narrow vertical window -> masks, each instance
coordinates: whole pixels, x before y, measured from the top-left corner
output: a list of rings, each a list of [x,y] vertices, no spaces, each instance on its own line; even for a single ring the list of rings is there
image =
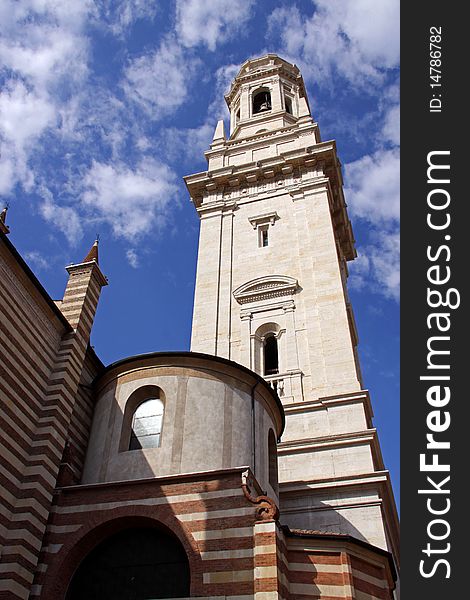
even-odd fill
[[[290,98],[286,97],[285,100],[285,108],[287,113],[292,115],[293,114],[292,107],[292,101]]]
[[[264,355],[264,375],[273,375],[279,373],[278,350],[277,338],[273,335],[268,335],[265,340]]]
[[[132,420],[132,426],[129,446],[129,450],[157,447],[160,445],[160,441],[164,408],[163,403],[159,398],[149,398],[140,404],[134,413]]]
[[[259,227],[259,247],[267,247],[269,244],[269,237],[268,230],[269,226],[262,226],[264,227]]]

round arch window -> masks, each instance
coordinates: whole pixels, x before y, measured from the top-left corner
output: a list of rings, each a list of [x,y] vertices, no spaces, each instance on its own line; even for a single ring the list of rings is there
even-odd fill
[[[134,413],[132,418],[131,431],[129,446],[129,450],[158,447],[160,444],[164,407],[162,400],[158,398],[148,398],[139,404]]]

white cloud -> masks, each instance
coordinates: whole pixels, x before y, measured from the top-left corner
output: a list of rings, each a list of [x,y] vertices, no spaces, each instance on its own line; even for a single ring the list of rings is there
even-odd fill
[[[3,77],[3,88],[0,94],[0,193],[9,194],[18,182],[29,192],[34,182],[34,174],[29,163],[43,133],[58,122],[61,105],[66,102],[87,75],[88,42],[81,29],[93,7],[91,2],[64,3],[53,0],[25,0],[21,2],[5,0],[0,4],[0,73]]]
[[[381,150],[372,155],[367,155],[355,161],[345,165],[345,195],[352,215],[366,220],[376,225],[386,222],[394,221],[398,222],[400,206],[399,200],[400,162],[398,149]]]
[[[34,176],[28,165],[29,156],[32,149],[45,129],[54,123],[55,117],[55,111],[48,99],[31,91],[20,81],[8,81],[0,95],[0,192],[7,195],[17,181],[21,182],[26,190],[30,190],[34,181]]]
[[[80,81],[87,72],[88,40],[82,29],[95,8],[91,1],[75,2],[58,2],[54,0],[24,0],[20,2],[9,0],[4,0],[0,9],[0,58],[4,68],[13,70],[16,75],[26,79],[30,85],[38,86],[42,91],[55,86],[65,78],[69,81]]]
[[[130,266],[136,270],[139,266],[139,257],[136,251],[136,250],[131,248],[126,251],[126,257]]]
[[[232,63],[219,67],[215,74],[214,97],[208,109],[208,118],[212,118],[214,123],[218,120],[228,118],[228,110],[224,95],[229,91],[231,83],[238,73],[240,69],[240,65]]]
[[[38,22],[53,22],[60,26],[71,28],[77,28],[82,26],[83,22],[94,9],[95,3],[91,0],[83,0],[72,2],[61,2],[57,0],[3,0],[0,4],[0,22],[3,34],[11,35],[12,32],[17,32],[18,25],[24,26],[30,23]]]
[[[275,9],[268,18],[269,32],[273,38],[280,36],[282,43],[281,51],[301,66],[304,76],[319,81],[332,81],[332,76],[339,74],[357,87],[380,83],[383,79],[384,70],[397,67],[399,58],[399,0],[382,0],[379,7],[374,0],[315,0],[314,5],[315,11],[311,17],[303,17],[297,7],[293,6]]]
[[[128,97],[142,107],[152,119],[157,120],[173,113],[183,104],[187,97],[189,87],[196,64],[194,60],[186,56],[182,49],[172,37],[168,36],[161,43],[158,49],[131,61],[125,72],[125,79],[123,83],[123,87]]]
[[[171,161],[205,161],[204,152],[208,150],[215,130],[215,126],[211,121],[207,121],[199,127],[195,128],[167,128],[161,132],[160,141],[160,146],[163,150],[167,158]]]
[[[208,150],[212,140],[216,125],[218,120],[224,120],[226,127],[226,135],[229,136],[229,116],[224,94],[229,90],[230,84],[240,69],[240,65],[228,64],[217,69],[214,79],[214,90],[213,99],[208,108],[206,118],[203,124],[194,128],[180,128],[170,127],[161,131],[160,142],[168,159],[173,161],[182,158],[187,161],[205,161],[204,152]]]
[[[39,190],[43,198],[43,202],[40,207],[41,213],[45,220],[51,223],[61,230],[71,245],[75,245],[79,242],[83,235],[82,221],[77,211],[74,207],[60,205],[55,201],[51,191],[43,186]]]
[[[26,86],[20,81],[9,81],[0,96],[1,133],[3,139],[19,148],[24,148],[29,142],[33,142],[52,121],[54,116],[54,110],[47,100],[28,90]]]
[[[155,18],[157,10],[157,4],[147,0],[102,0],[96,4],[99,10],[96,22],[98,26],[102,26],[104,22],[114,35],[119,36],[124,35],[135,22],[139,20],[144,19],[152,21]]]
[[[72,30],[47,23],[23,25],[20,37],[20,32],[0,43],[0,57],[5,67],[13,70],[44,91],[54,85],[63,77],[77,81],[81,80],[87,71],[86,64],[87,46],[85,38]]]
[[[105,83],[89,79],[90,25],[110,28],[115,35],[123,35],[139,18],[153,18],[158,7],[143,0],[106,0],[63,3],[56,0],[25,0],[18,2],[6,0],[0,4],[0,57],[3,66],[0,72],[4,84],[0,94],[0,193],[8,195],[19,182],[27,192],[35,192],[40,196],[39,211],[45,220],[61,230],[71,244],[76,244],[82,237],[85,226],[94,223],[108,223],[115,235],[127,238],[146,234],[166,222],[176,190],[175,175],[166,165],[152,159],[138,158],[148,151],[150,145],[144,123],[148,123],[148,115],[155,119],[171,113],[185,101],[195,61],[185,57],[183,50],[171,35],[164,38],[157,50],[129,63],[125,75],[125,95],[120,99]],[[57,172],[52,173],[52,162],[46,158],[50,150],[61,153]],[[90,148],[97,157],[106,151],[106,159],[96,160],[90,168]],[[145,119],[138,118],[141,108],[147,112]],[[133,157],[129,155],[129,142],[133,142]],[[137,254],[127,257],[137,265]],[[137,167],[129,167],[129,161],[138,161]]]
[[[176,7],[176,30],[182,44],[189,48],[201,44],[205,44],[213,52],[217,45],[241,33],[251,15],[252,8],[254,4],[254,0],[239,0],[235,2],[231,0],[214,0],[210,3],[206,0],[177,0]]]
[[[389,142],[394,145],[398,146],[400,143],[400,107],[397,105],[393,105],[387,112],[384,119],[384,124],[381,131],[382,139]]]
[[[345,194],[351,216],[368,224],[369,242],[358,248],[358,257],[350,266],[351,278],[350,282],[352,287],[358,289],[368,286],[377,293],[394,300],[398,301],[400,280],[399,267],[400,255],[399,232],[399,182],[400,176],[399,152],[397,148],[390,150],[381,150],[372,155],[367,155],[345,166]]]
[[[165,225],[175,204],[177,187],[174,173],[165,165],[153,159],[146,158],[133,170],[124,164],[109,164],[94,162],[84,178],[84,189],[81,197],[83,206],[88,212],[91,218],[108,223],[116,236],[131,240],[144,234],[148,234],[153,228]]]
[[[373,243],[365,246],[358,248],[358,257],[350,266],[350,274],[349,285],[354,289],[361,289],[367,286],[377,293],[388,298],[399,302],[400,288],[400,246],[399,233],[397,229],[393,231],[373,234]]]
[[[50,261],[39,253],[39,252],[34,250],[32,251],[27,251],[24,255],[25,260],[30,264],[31,264],[40,270],[48,270],[50,267]]]
[[[3,157],[5,156],[0,155],[0,195],[7,196],[11,191],[14,185],[16,178],[15,170],[15,166],[13,162],[9,156]]]

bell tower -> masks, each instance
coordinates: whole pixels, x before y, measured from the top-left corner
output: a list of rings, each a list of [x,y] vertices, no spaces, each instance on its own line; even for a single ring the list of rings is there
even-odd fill
[[[244,62],[225,97],[230,114],[230,136],[225,135],[223,120],[218,123],[210,149],[206,153],[208,170],[184,178],[201,223],[192,333],[191,350],[225,357],[257,371],[276,389],[286,412],[286,430],[278,447],[281,521],[293,528],[317,530],[348,534],[393,552],[398,563],[398,521],[388,473],[384,468],[368,393],[363,387],[356,349],[358,341],[355,322],[347,291],[348,263],[356,257],[354,238],[346,210],[341,170],[334,141],[322,141],[318,125],[312,118],[301,72],[298,67],[272,54]]]

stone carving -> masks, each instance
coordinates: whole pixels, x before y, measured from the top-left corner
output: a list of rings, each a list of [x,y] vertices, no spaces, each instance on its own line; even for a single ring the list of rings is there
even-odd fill
[[[288,276],[273,275],[259,278],[250,281],[237,288],[233,293],[234,297],[239,304],[245,304],[251,302],[284,296],[290,296],[294,294],[298,287],[298,283],[296,279]]]
[[[279,510],[273,499],[272,499],[266,495],[252,496],[251,493],[251,488],[253,485],[253,480],[249,471],[242,472],[242,489],[245,497],[252,503],[258,505],[255,512],[258,520],[264,521],[271,520],[277,521],[279,517]]]

